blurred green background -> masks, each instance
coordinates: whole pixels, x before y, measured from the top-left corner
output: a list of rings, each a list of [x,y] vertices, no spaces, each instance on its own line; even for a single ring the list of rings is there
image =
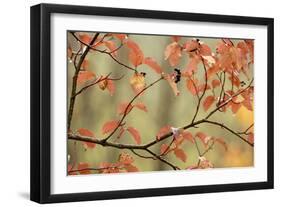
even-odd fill
[[[115,62],[107,55],[96,52],[92,52],[87,55],[90,70],[94,72],[97,76],[105,75],[111,72],[111,77],[119,77],[124,74],[123,80],[115,81],[116,91],[112,97],[107,90],[101,90],[97,85],[88,89],[77,97],[74,110],[71,129],[75,132],[78,128],[85,128],[91,130],[97,138],[103,138],[101,131],[103,124],[109,120],[118,118],[117,111],[118,104],[125,101],[130,101],[134,95],[129,82],[130,77],[133,75],[133,71],[129,71]],[[139,130],[142,140],[142,145],[154,139],[160,128],[168,124],[174,127],[180,127],[185,125],[190,122],[194,114],[197,100],[186,88],[184,79],[177,84],[181,95],[176,97],[166,81],[161,81],[148,90],[143,96],[139,97],[137,102],[140,101],[147,105],[148,113],[135,109],[127,116],[126,121],[127,126],[132,126]],[[203,124],[198,128],[189,130],[193,133],[200,131],[212,136],[225,138],[228,148],[226,152],[222,146],[216,144],[214,148],[204,156],[212,162],[215,168],[226,167],[235,167],[252,166],[254,162],[253,155],[253,148],[228,132],[219,128],[219,127]],[[81,142],[68,141],[68,153],[70,156],[70,163],[88,162],[92,167],[98,167],[100,162],[117,162],[121,150],[97,145],[94,149],[85,149]],[[160,64],[164,71],[168,73],[172,72],[174,68],[170,67],[167,61],[164,60],[164,52],[167,45],[171,43],[171,36],[143,35],[130,34],[129,38],[136,42],[142,50],[146,57],[153,57]],[[237,131],[243,131],[254,121],[252,113],[242,106],[234,116],[228,108],[226,113],[216,113],[211,119],[222,122]],[[184,169],[197,163],[198,159],[198,155],[194,144],[186,141],[182,146],[188,157],[186,163],[182,162],[172,153],[168,154],[165,158],[176,165]],[[127,150],[122,150],[130,154],[135,160],[134,164],[142,171],[167,170],[171,170],[170,167],[156,160],[146,159],[142,159],[136,156]],[[138,67],[138,71],[146,73],[146,83],[148,84],[160,77],[146,65],[142,65]],[[122,47],[118,52],[117,59],[130,66],[127,47]],[[68,63],[68,99],[70,96],[74,71],[73,63]],[[215,54],[216,45],[221,39],[197,37],[210,47]],[[126,133],[119,141],[120,143],[135,144],[130,134]],[[188,55],[183,54],[180,63],[177,67],[181,69],[185,68],[189,58]],[[202,65],[200,63],[198,72],[202,82],[204,77]],[[78,42],[68,33],[68,41],[75,46]],[[160,153],[160,143],[151,148],[155,153]],[[203,118],[207,113],[201,108],[197,119]],[[183,43],[192,37],[184,37],[179,41]],[[202,144],[198,142],[202,152],[204,148]],[[205,96],[211,95],[210,89]],[[169,139],[162,143],[169,143]],[[241,81],[245,76],[241,75]],[[236,42],[240,40],[232,40]]]

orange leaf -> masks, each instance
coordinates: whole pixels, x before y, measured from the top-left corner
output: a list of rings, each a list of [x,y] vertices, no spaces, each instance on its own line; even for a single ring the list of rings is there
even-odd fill
[[[90,71],[81,71],[78,73],[77,82],[78,84],[82,84],[86,82],[86,81],[93,80],[91,79],[95,78],[95,74]]]
[[[80,32],[79,37],[79,38],[83,43],[90,44],[90,43],[92,39],[93,38],[89,35],[84,33],[81,34]]]
[[[121,41],[123,41],[123,40],[128,38],[126,34],[121,34],[113,33],[112,36],[117,38]]]
[[[129,164],[130,165],[126,165],[122,166],[126,169],[127,172],[138,172],[139,171],[137,167],[133,165]]]
[[[128,48],[130,49],[129,52],[129,59],[134,66],[136,67],[141,64],[142,64],[144,57],[144,55],[142,51],[139,47],[135,42],[131,40],[127,40],[126,45],[127,43]]]
[[[116,48],[117,48],[114,42],[109,40],[107,41],[104,42],[104,43],[106,47],[111,51],[109,51],[115,58],[117,56],[117,52]],[[110,52],[115,51],[112,53]]]
[[[231,105],[231,109],[233,113],[237,113],[237,112],[240,108],[242,105],[243,104],[230,102],[229,104]]]
[[[150,57],[146,57],[144,60],[144,64],[145,64],[151,67],[156,73],[161,74],[163,70],[162,69],[160,65],[155,61],[157,60],[154,60],[154,59]]]
[[[140,93],[145,87],[146,83],[145,85],[145,78],[143,74],[136,72],[130,79],[130,84],[133,90],[136,94]]]
[[[194,143],[193,135],[189,132],[187,131],[183,131],[181,134],[184,139],[189,141],[193,143]]]
[[[112,97],[115,92],[115,85],[113,81],[108,79],[107,78],[107,83],[106,88],[109,92]]]
[[[115,120],[112,120],[107,122],[103,125],[102,129],[102,133],[104,134],[112,132],[114,129],[115,131],[115,128],[119,125],[119,121]]]
[[[133,108],[134,107],[130,104],[129,103],[129,102],[124,102],[120,104],[119,105],[117,109],[117,113],[121,115],[125,113],[125,110],[127,115]]]
[[[93,133],[89,130],[84,128],[81,128],[77,130],[78,133],[83,136],[92,137],[94,138],[95,137]],[[87,142],[83,142],[84,147],[87,148],[93,148],[97,145],[95,143]]]
[[[220,81],[216,79],[212,80],[212,87],[215,88],[219,86],[220,86]]]
[[[223,138],[216,138],[215,141],[222,145],[224,148],[226,152],[228,149],[227,145]]]
[[[88,163],[80,162],[77,167],[78,170],[82,170],[78,172],[81,174],[91,174],[91,171],[87,168],[89,168],[89,164]]]
[[[132,127],[128,127],[127,130],[133,137],[137,144],[141,144],[141,138],[139,133],[138,130]]]
[[[180,159],[184,162],[186,162],[187,157],[185,153],[182,149],[176,148],[175,150],[174,148],[174,153],[176,156],[176,157]]]
[[[164,144],[161,145],[160,150],[161,155],[165,154],[164,153],[166,154],[170,151],[168,150],[169,146],[168,145],[164,143]]]
[[[188,52],[193,52],[198,49],[199,45],[199,42],[196,40],[190,40],[186,42],[185,43],[183,46],[184,50]]]
[[[168,133],[172,132],[171,131],[171,126],[169,125],[165,125],[167,126],[162,127],[157,134],[156,138],[159,140],[160,140],[160,138]]]
[[[181,46],[176,42],[174,42],[170,44],[166,47],[165,52],[165,60],[168,60],[170,65],[173,67],[177,65],[179,62],[181,55],[182,57],[181,50]]]
[[[201,140],[205,147],[207,147],[208,139],[207,138],[209,137],[202,132],[198,132],[197,134],[196,132],[196,137],[197,137]]]
[[[176,84],[174,79],[172,75],[166,74],[163,75],[165,80],[167,80],[167,81],[172,89],[175,95],[175,96],[179,96],[180,93],[177,87],[177,84]]]
[[[196,85],[198,81],[195,79],[196,80],[192,80],[188,78],[186,81],[186,85],[187,89],[191,92],[192,95],[196,95],[197,93],[197,87],[196,89],[197,86]]]
[[[147,112],[148,112],[147,108],[144,103],[138,102],[140,103],[135,104],[134,107],[136,107],[141,110]]]
[[[207,111],[214,102],[215,101],[215,97],[213,96],[210,96],[206,97],[206,98],[203,103],[204,110]]]
[[[251,131],[248,135],[248,141],[253,144],[254,142],[254,135]]]
[[[208,45],[206,44],[200,44],[199,51],[202,56],[211,56],[212,52]]]

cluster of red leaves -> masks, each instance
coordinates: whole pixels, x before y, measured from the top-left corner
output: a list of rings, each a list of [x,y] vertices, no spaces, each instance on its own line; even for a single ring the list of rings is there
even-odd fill
[[[187,158],[187,156],[185,152],[181,147],[181,146],[184,141],[188,141],[192,143],[194,143],[193,137],[191,133],[185,130],[181,129],[177,129],[168,125],[163,127],[162,127],[157,134],[156,138],[160,141],[162,137],[172,132],[173,134],[173,142],[170,144],[165,144],[167,143],[162,144],[160,149],[161,155],[162,156],[166,155],[171,152],[173,152],[175,156],[179,159],[184,162],[186,162]]]
[[[91,168],[90,163],[80,162],[76,167],[75,164],[68,164],[68,175],[76,175],[81,174],[79,175],[91,174],[93,170],[98,172],[101,173],[111,173],[130,172],[137,172],[139,171],[137,167],[133,164],[134,160],[130,155],[124,152],[122,152],[119,156],[118,160],[115,163],[105,162],[100,163],[98,168]]]

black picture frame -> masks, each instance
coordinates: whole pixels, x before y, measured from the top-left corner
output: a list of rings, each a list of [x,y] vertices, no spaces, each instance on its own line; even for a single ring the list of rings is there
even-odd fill
[[[262,189],[271,189],[274,185],[274,149],[273,145],[274,121],[274,108],[273,104],[274,86],[273,80],[274,46],[274,19],[268,18],[205,14],[144,10],[79,6],[47,4],[40,4],[31,7],[31,42],[31,55],[30,59],[31,63],[31,150],[30,155],[31,159],[30,190],[30,200],[42,203],[64,202],[93,200],[127,198],[153,196],[159,196],[187,194],[249,190]],[[146,18],[168,20],[176,20],[200,22],[215,23],[213,22],[224,23],[255,25],[262,25],[267,27],[267,56],[268,60],[267,65],[268,80],[267,91],[268,95],[267,100],[268,107],[267,132],[267,181],[263,182],[255,182],[232,184],[206,185],[200,186],[177,187],[146,189],[82,193],[66,194],[50,194],[51,185],[50,168],[51,170],[50,154],[51,142],[50,144],[51,116],[51,95],[50,46],[50,35],[51,29],[50,16],[54,13],[61,13],[121,17]]]

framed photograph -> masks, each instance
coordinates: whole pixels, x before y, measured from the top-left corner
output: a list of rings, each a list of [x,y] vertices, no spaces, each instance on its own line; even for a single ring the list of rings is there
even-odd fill
[[[273,25],[273,19],[269,18],[234,16],[126,9],[46,4],[31,6],[31,200],[42,203],[94,200],[217,192],[273,188]]]

